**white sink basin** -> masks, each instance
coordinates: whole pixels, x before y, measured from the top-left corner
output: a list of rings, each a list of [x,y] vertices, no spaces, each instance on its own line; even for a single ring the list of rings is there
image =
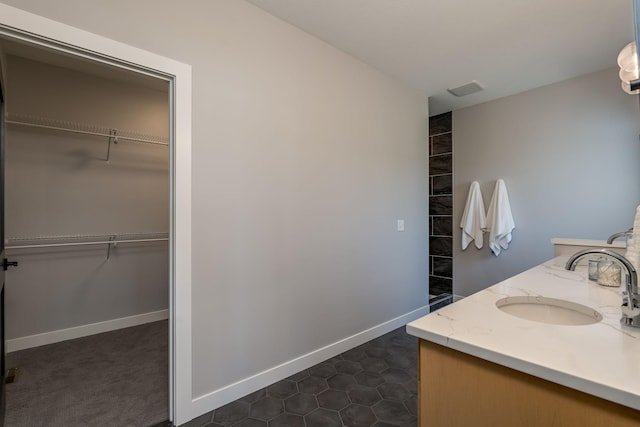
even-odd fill
[[[601,314],[592,308],[565,300],[536,296],[518,296],[514,297],[506,297],[501,299],[496,302],[496,306],[504,312],[523,319],[544,323],[560,325],[585,325],[600,322],[603,318]]]

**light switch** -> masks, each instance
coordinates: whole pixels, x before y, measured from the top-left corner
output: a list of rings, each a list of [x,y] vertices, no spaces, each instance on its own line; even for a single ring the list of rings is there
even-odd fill
[[[399,219],[398,221],[397,219],[397,231],[401,232],[405,231],[405,222],[403,219]]]

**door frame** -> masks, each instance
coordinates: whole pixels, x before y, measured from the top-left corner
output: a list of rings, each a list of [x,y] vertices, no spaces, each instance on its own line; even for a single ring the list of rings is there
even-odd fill
[[[6,412],[6,394],[5,385],[7,368],[6,365],[6,337],[5,333],[6,327],[5,318],[5,273],[4,269],[5,247],[5,232],[4,225],[5,213],[4,206],[5,196],[4,192],[5,178],[5,109],[4,86],[4,69],[5,63],[2,50],[0,48],[0,262],[4,263],[0,268],[0,370],[0,379],[2,382],[0,385],[0,427],[4,427],[4,423]]]
[[[192,72],[190,65],[165,57],[0,3],[0,37],[49,49],[61,54],[69,55],[162,79],[169,83],[170,137],[170,154],[169,158],[170,184],[169,271],[169,415],[175,425],[183,424],[195,416],[192,397],[191,290],[191,123]]]

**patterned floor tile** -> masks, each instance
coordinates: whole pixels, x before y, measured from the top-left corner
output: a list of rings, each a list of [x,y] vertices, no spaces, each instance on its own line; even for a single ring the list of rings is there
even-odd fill
[[[407,334],[403,327],[382,336],[255,392],[199,418],[199,425],[188,423],[189,427],[277,427],[281,426],[294,427],[417,427],[418,389],[417,369],[418,357],[418,342],[416,338]]]

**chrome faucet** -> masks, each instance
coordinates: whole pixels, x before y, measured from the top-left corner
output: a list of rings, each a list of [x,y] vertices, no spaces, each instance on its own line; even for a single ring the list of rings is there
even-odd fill
[[[619,232],[612,235],[607,239],[607,244],[612,244],[616,239],[624,237],[628,238],[632,236],[633,231],[633,227],[628,230],[623,232]]]
[[[626,279],[626,289],[624,298],[623,298],[621,323],[628,326],[640,327],[640,295],[638,295],[638,281],[636,269],[626,257],[610,250],[606,249],[597,249],[593,248],[580,251],[571,256],[564,267],[568,270],[574,270],[579,260],[586,255],[605,255],[617,261],[627,270]]]

